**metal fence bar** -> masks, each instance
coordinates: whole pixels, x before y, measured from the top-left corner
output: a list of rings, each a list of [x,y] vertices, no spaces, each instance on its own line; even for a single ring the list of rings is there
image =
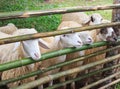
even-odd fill
[[[89,11],[104,10],[112,9],[116,9],[120,8],[120,4],[115,4],[113,5],[96,6],[80,6],[68,8],[55,9],[43,11],[38,10],[40,11],[22,11],[24,12],[20,11],[8,12],[4,12],[0,13],[0,20],[17,19],[15,18],[25,18],[37,16],[54,15],[52,14],[61,14],[75,12],[76,12],[80,11],[78,12]]]

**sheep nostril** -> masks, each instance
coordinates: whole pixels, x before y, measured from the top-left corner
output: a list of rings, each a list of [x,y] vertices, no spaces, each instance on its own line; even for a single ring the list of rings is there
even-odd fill
[[[117,41],[117,38],[114,38],[115,41]]]
[[[76,41],[80,44],[82,44],[82,42],[78,41]]]
[[[39,58],[37,57],[39,57],[38,53],[34,53],[35,57]]]
[[[92,42],[92,39],[90,38],[88,38],[89,42]]]

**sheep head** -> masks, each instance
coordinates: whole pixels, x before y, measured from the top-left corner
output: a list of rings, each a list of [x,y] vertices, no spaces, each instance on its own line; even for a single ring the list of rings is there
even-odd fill
[[[117,41],[117,36],[113,28],[111,27],[107,27],[100,29],[100,32],[99,30],[101,37],[101,39],[105,41],[112,42],[113,42],[113,43]],[[110,23],[110,21],[108,20],[104,20],[106,19],[102,20],[102,23]]]
[[[98,24],[100,24],[102,21],[103,17],[98,13],[95,13],[90,16],[90,17],[93,25]]]
[[[78,32],[78,34],[81,39],[83,43],[84,44],[92,44],[93,42],[93,40],[91,36],[90,35],[90,31],[81,31],[83,32]]]
[[[60,42],[63,46],[64,47],[81,47],[83,45],[82,41],[78,35],[77,33],[73,33],[71,34],[65,34],[57,36],[55,36],[55,40],[56,38],[57,42]]]
[[[100,29],[100,33],[99,34],[101,39],[104,41],[112,42],[116,42],[117,41],[117,37],[112,27],[108,27]]]
[[[32,57],[33,60],[39,60],[41,57],[41,53],[39,48],[39,44],[40,42],[40,46],[41,46],[47,49],[49,48],[46,43],[47,42],[45,42],[41,39],[34,39],[32,40],[26,40],[21,42],[23,47],[23,48],[25,52],[28,56]],[[17,35],[22,35],[25,34],[23,35],[28,34],[37,33],[37,31],[36,30],[32,28],[33,29],[24,29],[18,30],[12,34]],[[15,50],[19,47],[20,43],[20,42],[16,42],[14,50]]]
[[[57,42],[60,42],[63,46],[64,47],[81,47],[83,45],[82,41],[78,35],[77,33],[72,33],[70,34],[66,34],[60,35],[55,37],[56,40],[57,38]],[[83,25],[78,24],[77,22],[71,21],[64,21],[59,25],[58,30],[65,30],[71,28],[77,27],[81,27]]]

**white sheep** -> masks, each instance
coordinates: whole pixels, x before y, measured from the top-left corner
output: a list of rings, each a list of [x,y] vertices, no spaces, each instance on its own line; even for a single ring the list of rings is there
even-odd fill
[[[77,33],[72,33],[68,34],[65,34],[53,37],[43,38],[43,40],[47,42],[47,41],[51,43],[49,43],[50,49],[46,49],[48,50],[41,48],[41,52],[45,53],[46,52],[55,51],[53,50],[58,50],[68,47],[82,47],[83,44],[80,38]],[[56,58],[51,58],[47,60],[42,61],[42,62],[39,66],[38,62],[37,64],[38,67],[36,68],[45,68],[58,63],[64,62],[66,58],[66,55],[62,55],[64,56],[54,57]],[[52,70],[43,74],[41,74],[37,77],[40,78],[46,75],[51,75],[49,74],[57,73],[58,72],[60,68],[59,68]],[[50,81],[49,84],[49,86],[52,86],[53,82],[54,81]],[[38,87],[40,88],[38,89],[43,89],[43,85],[42,85]],[[67,27],[63,27],[63,29],[67,28],[71,28],[69,27],[65,26]]]
[[[48,48],[47,44],[41,39],[35,39],[33,40],[29,40],[13,43],[2,45],[0,45],[0,50],[3,50],[0,53],[1,57],[0,55],[0,63],[3,63],[11,61],[18,59],[24,58],[27,57],[32,57],[33,60],[39,60],[41,57],[41,53],[39,47],[39,42],[41,47],[42,46]],[[29,65],[25,66],[24,66],[17,68],[9,70],[2,72],[2,74],[1,79],[3,80],[16,77],[20,75],[24,75],[26,73],[30,72],[34,70],[36,70],[36,68],[34,68],[34,64]],[[10,35],[0,32],[0,38],[10,37],[15,36],[29,34],[37,33],[37,31],[33,28],[31,29],[20,29],[14,32],[13,31],[13,35]],[[16,81],[18,82],[11,83],[6,85],[9,87],[9,88],[17,86],[20,84],[22,84],[29,81],[33,81],[35,77],[32,77],[27,79]]]
[[[93,42],[92,37],[91,37],[89,32],[91,31],[81,31],[83,32],[78,32],[78,36],[79,36],[83,43],[84,44],[92,44]],[[65,21],[61,22],[62,23],[58,26],[58,30],[64,30],[66,26],[67,27],[72,28],[77,27],[81,27],[81,25],[76,22],[72,21]],[[72,53],[66,55],[66,61],[68,61],[75,58],[80,57],[78,56],[83,56],[84,55],[84,51],[81,51]],[[71,64],[68,65],[61,68],[61,71],[63,71],[76,67],[81,66],[83,63],[83,61],[81,61]],[[64,82],[66,77],[69,79],[71,79],[76,78],[76,77],[78,73],[74,73],[72,74],[65,77],[66,76],[64,76],[60,78],[60,82]],[[72,82],[71,85],[71,89],[75,89],[75,82]],[[66,85],[63,85],[65,86],[61,89],[66,89]],[[61,28],[65,27],[64,28],[64,29]]]
[[[12,34],[15,30],[16,32],[17,28],[13,23],[10,23],[5,26],[0,27],[0,31],[7,34]]]

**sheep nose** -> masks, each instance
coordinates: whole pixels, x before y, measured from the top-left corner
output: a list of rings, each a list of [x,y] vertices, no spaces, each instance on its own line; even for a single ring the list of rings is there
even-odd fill
[[[76,41],[80,44],[82,44],[82,42],[80,41]]]
[[[38,53],[34,53],[35,57],[38,58],[39,58],[39,54]]]
[[[115,41],[117,41],[117,38],[114,38]]]
[[[88,38],[89,42],[92,42],[92,39],[90,38]]]
[[[78,42],[80,46],[84,44],[80,41],[76,41]]]

